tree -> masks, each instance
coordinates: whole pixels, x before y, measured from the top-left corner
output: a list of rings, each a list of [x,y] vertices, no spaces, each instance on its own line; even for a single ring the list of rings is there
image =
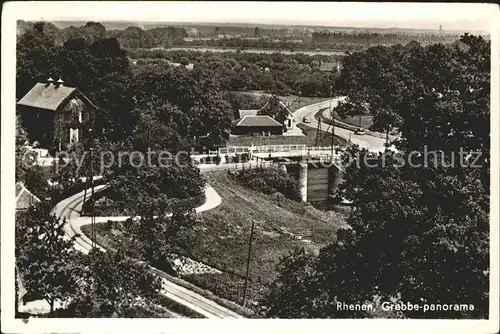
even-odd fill
[[[170,117],[175,117],[178,135],[186,140],[193,139],[196,146],[201,140],[207,146],[216,147],[224,144],[229,137],[232,115],[230,106],[225,99],[218,83],[211,78],[205,76],[201,70],[187,71],[169,68],[165,69],[151,69],[137,75],[132,88],[133,93],[136,98],[136,105],[139,109],[153,101],[153,106],[162,108],[166,105],[174,107],[171,113],[165,113]]]
[[[24,179],[25,186],[31,191],[34,195],[43,200],[48,197],[49,191],[49,185],[47,179],[41,166],[37,165],[31,167],[26,171]]]
[[[262,107],[259,112],[260,115],[266,115],[270,116],[280,123],[284,123],[286,119],[289,115],[289,113],[286,107],[281,104],[279,99],[277,96],[273,95],[268,98],[268,103]]]
[[[58,56],[59,74],[63,76],[68,86],[78,87],[82,92],[88,96],[99,109],[96,113],[95,125],[96,137],[105,137],[111,140],[122,140],[130,135],[135,122],[132,116],[133,102],[133,96],[129,90],[132,79],[132,71],[126,53],[115,38],[97,39],[92,43],[82,38],[70,40],[66,42]]]
[[[160,279],[155,275],[151,273],[147,265],[138,263],[137,261],[125,258],[121,253],[105,252],[95,248],[86,255],[79,255],[75,260],[78,265],[78,283],[76,291],[69,307],[74,316],[79,317],[123,317],[130,313],[130,309],[138,305],[144,305],[160,291],[161,285]]]
[[[399,152],[387,151],[378,155],[355,147],[349,148],[344,155],[345,162],[354,157],[346,167],[345,180],[339,187],[337,196],[351,201],[352,210],[348,220],[349,228],[338,232],[336,241],[322,249],[312,270],[315,294],[307,301],[301,300],[303,317],[360,317],[371,316],[366,312],[346,312],[337,308],[337,302],[374,304],[377,299],[430,304],[474,304],[474,310],[455,310],[423,312],[406,310],[402,316],[420,318],[478,318],[488,316],[489,243],[489,181],[489,141],[488,108],[489,94],[488,51],[490,45],[480,38],[465,35],[459,40],[468,47],[433,45],[423,50],[417,46],[405,50],[396,46],[387,51],[380,47],[369,49],[365,56],[356,53],[347,62],[346,78],[350,78],[349,90],[356,91],[351,99],[357,103],[368,103],[375,112],[375,125],[381,128],[393,126],[395,117],[400,123],[401,137],[398,143]],[[468,153],[476,152],[486,157],[477,168],[462,163],[471,161],[467,158],[457,159],[459,148]],[[279,295],[292,293],[285,288],[292,272],[286,267],[277,283]],[[285,306],[275,298],[270,298],[266,307],[277,315]],[[424,154],[425,145],[433,154]],[[301,263],[288,260],[286,265],[294,268],[290,263]]]
[[[315,313],[315,308],[314,301],[318,296],[315,286],[316,276],[316,268],[317,257],[308,253],[303,249],[296,249],[287,256],[282,258],[277,268],[278,273],[278,277],[271,285],[269,294],[265,298],[263,302],[265,313],[267,317],[288,318],[303,318],[308,317]]]
[[[16,97],[20,99],[38,82],[45,82],[49,76],[54,76],[57,56],[59,51],[59,47],[55,45],[55,38],[49,34],[48,29],[50,24],[43,22],[36,22],[32,29],[28,29],[25,33],[18,37],[16,52],[17,65],[16,66]]]
[[[24,175],[26,171],[27,166],[26,165],[27,161],[25,159],[27,158],[25,154],[26,152],[26,144],[28,143],[28,139],[26,131],[22,125],[20,117],[16,114],[16,123],[15,146],[15,178],[16,182],[19,181],[24,180]]]
[[[22,274],[23,282],[28,294],[32,298],[43,298],[50,304],[50,311],[54,310],[55,300],[66,300],[74,294],[75,283],[70,258],[74,239],[66,239],[63,226],[67,223],[50,214],[50,205],[43,201],[39,206],[31,207],[16,220],[16,261],[19,267],[23,269]]]

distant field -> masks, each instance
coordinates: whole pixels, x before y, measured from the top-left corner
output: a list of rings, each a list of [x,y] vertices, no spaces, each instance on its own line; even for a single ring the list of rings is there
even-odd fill
[[[302,124],[298,124],[297,127],[301,129],[306,136],[261,136],[257,137],[251,136],[245,136],[231,137],[227,143],[227,146],[251,146],[252,144],[256,146],[265,145],[276,145],[299,144],[304,144],[308,146],[316,146],[316,139],[317,131],[315,128]],[[331,134],[321,131],[321,139],[317,146],[331,146]],[[336,136],[334,143],[337,145],[346,145],[347,143],[344,139]]]

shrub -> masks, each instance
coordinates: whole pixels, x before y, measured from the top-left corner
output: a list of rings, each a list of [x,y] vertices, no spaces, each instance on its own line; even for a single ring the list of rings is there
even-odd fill
[[[271,194],[278,192],[282,194],[287,198],[298,201],[300,200],[300,187],[299,182],[282,170],[277,168],[255,168],[253,169],[248,169],[238,172],[236,177],[240,182],[253,189],[266,194]]]

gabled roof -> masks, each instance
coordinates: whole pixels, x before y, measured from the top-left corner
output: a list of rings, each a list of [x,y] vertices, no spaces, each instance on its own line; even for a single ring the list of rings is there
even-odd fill
[[[334,70],[335,69],[337,65],[336,63],[328,62],[323,62],[320,66],[319,70],[322,71],[326,71],[330,72]]]
[[[17,103],[20,105],[54,111],[56,111],[63,102],[64,102],[75,92],[76,88],[61,86],[57,87],[56,85],[52,84],[48,85],[43,83],[38,83]]]
[[[41,201],[38,197],[34,195],[20,182],[18,182],[15,187],[16,203],[16,210],[23,209],[27,209],[32,205]]]
[[[258,109],[254,109],[250,110],[239,110],[239,116],[240,118],[246,116],[256,116],[260,110]]]
[[[241,126],[248,127],[282,127],[283,125],[275,120],[271,117],[267,115],[259,115],[257,116],[244,116],[236,121],[236,126],[239,127],[243,127]]]
[[[278,99],[278,103],[280,104],[282,108],[285,108],[288,113],[288,114],[293,116],[293,114],[290,110],[282,101]],[[269,100],[263,105],[265,106],[262,106],[260,110],[264,109],[270,102],[270,100]]]
[[[58,110],[59,107],[77,92],[82,98],[96,109],[98,108],[84,95],[76,88],[73,87],[59,86],[52,84],[49,85],[45,83],[38,83],[16,104],[24,106],[54,111]]]

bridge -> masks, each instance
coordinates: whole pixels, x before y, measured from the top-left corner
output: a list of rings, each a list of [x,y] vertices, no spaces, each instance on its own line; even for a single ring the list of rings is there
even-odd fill
[[[290,175],[299,180],[301,187],[301,196],[303,201],[316,202],[326,201],[334,191],[342,179],[344,171],[340,159],[342,150],[340,146],[325,146],[319,147],[296,144],[283,145],[243,146],[226,147],[203,154],[195,154],[190,156],[196,161],[201,172],[221,170],[238,170],[256,168],[282,168]],[[241,157],[246,154],[248,160],[228,163],[222,159],[217,163],[201,163],[205,159],[228,156],[235,157]]]
[[[302,157],[305,159],[309,158],[332,159],[338,159],[340,155],[336,152],[342,147],[338,146],[323,146],[319,147],[313,146],[309,146],[302,144],[286,144],[284,145],[239,146],[232,146],[221,148],[217,150],[211,150],[206,153],[200,154],[192,154],[191,156],[194,160],[199,161],[204,158],[220,156],[232,156],[234,157],[239,155],[248,154],[252,157],[263,158],[291,158]]]

